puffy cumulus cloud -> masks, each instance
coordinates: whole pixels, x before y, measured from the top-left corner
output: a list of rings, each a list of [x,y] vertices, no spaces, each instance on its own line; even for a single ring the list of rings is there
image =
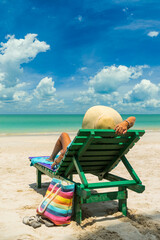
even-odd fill
[[[87,91],[82,91],[80,92],[80,96],[74,99],[74,102],[76,102],[80,104],[91,106],[92,105],[100,105],[98,104],[110,105],[110,106],[114,104],[115,100],[117,102],[122,101],[122,99],[119,93],[118,92],[114,92],[110,94],[104,94],[96,93],[94,89],[90,87]]]
[[[78,97],[74,99],[74,101],[80,104],[84,104],[88,106],[102,104],[114,107],[117,109],[119,106],[123,106],[123,105],[125,101],[126,105],[130,103],[126,101],[127,97],[126,97],[124,101],[124,94],[126,89],[126,92],[129,87],[129,85],[127,88],[123,88],[123,93],[119,92],[119,87],[124,86],[132,79],[137,79],[141,76],[143,72],[143,68],[149,67],[145,65],[143,66],[128,67],[124,66],[121,65],[117,67],[114,65],[109,67],[105,67],[92,78],[88,81],[88,90],[84,91],[81,91],[79,96]]]
[[[54,86],[54,81],[52,81],[52,78],[46,77],[45,76],[38,84],[34,89],[29,92],[26,91],[27,83],[20,83],[13,87],[7,88],[2,84],[0,82],[0,102],[2,102],[1,107],[4,107],[8,102],[12,106],[14,110],[17,109],[20,111],[24,111],[25,108],[27,112],[29,108],[30,109],[34,109],[40,111],[44,111],[45,108],[46,107],[47,107],[47,111],[46,109],[45,112],[50,111],[48,110],[53,110],[52,107],[54,104],[54,109],[58,109],[63,108],[64,103],[62,99],[58,99],[56,95],[56,89]],[[48,107],[50,106],[51,108]]]
[[[97,74],[93,78],[89,80],[89,84],[88,90],[80,92],[80,95],[73,100],[79,104],[82,104],[88,107],[95,105],[101,104],[102,105],[106,105],[112,107],[120,112],[126,113],[131,112],[138,113],[142,113],[142,112],[146,113],[149,111],[156,112],[160,105],[160,84],[154,84],[152,81],[145,79],[142,80],[137,78],[142,76],[143,72],[143,68],[149,67],[144,65],[144,66],[129,67],[123,66],[118,66],[120,67],[113,66],[106,68],[104,68]],[[140,82],[134,85],[125,84],[131,80],[136,79]]]
[[[157,98],[160,92],[160,86],[158,85],[156,85],[149,80],[143,79],[140,83],[136,84],[134,88],[125,95],[124,100],[126,102],[135,102],[146,101],[150,99],[154,99]]]
[[[37,86],[34,86],[34,89],[28,88],[29,84],[30,83],[22,82],[22,75],[23,71],[22,64],[27,63],[31,61],[36,57],[38,53],[42,52],[46,52],[50,47],[47,43],[43,41],[39,41],[37,38],[37,34],[28,34],[22,39],[17,39],[13,36],[8,35],[6,43],[1,43],[0,46],[0,106],[6,107],[13,106],[13,112],[16,108],[20,110],[25,111],[24,109],[31,109],[37,110],[37,108],[43,111],[46,106],[50,106],[54,105],[55,108],[61,108],[64,102],[56,97],[56,89],[54,86],[54,81],[52,81],[52,78],[46,77],[40,80]],[[11,105],[7,105],[8,102]]]
[[[138,113],[142,114],[143,113],[147,113],[151,112],[152,113],[156,113],[157,111],[160,107],[160,100],[158,99],[150,99],[150,100],[135,102],[125,102],[121,101],[114,104],[113,103],[113,108],[117,109],[120,113],[121,112],[125,114],[128,114],[129,112],[134,113]]]
[[[157,37],[159,34],[159,32],[155,31],[150,31],[147,35],[150,37]]]
[[[8,41],[5,43],[1,43],[0,52],[0,81],[4,83],[6,87],[12,87],[16,85],[24,69],[20,66],[24,63],[26,63],[34,59],[39,52],[45,52],[51,47],[43,41],[39,41],[37,38],[37,34],[27,34],[24,39],[16,39],[14,35],[13,36],[9,35],[6,37]]]
[[[45,106],[58,105],[62,105],[64,103],[63,100],[60,100],[56,99],[56,88],[54,86],[54,81],[52,81],[52,78],[44,77],[39,83],[35,89],[33,94],[39,101],[39,108],[41,108]]]
[[[81,103],[87,105],[91,103],[97,102],[95,103],[98,104],[96,99],[97,97],[97,95],[95,93],[94,88],[90,87],[87,91],[80,91],[80,96],[74,99],[74,102]]]
[[[156,108],[160,108],[160,100],[158,99],[151,99],[149,100],[148,100],[144,103],[144,107],[148,109],[149,109],[152,108],[150,109]]]
[[[123,101],[118,105],[122,108],[128,109],[132,109],[132,112],[136,112],[139,113],[151,111],[153,112],[157,110],[156,109],[160,108],[160,84],[157,85],[153,83],[149,80],[143,79],[142,81],[134,86],[134,88],[125,95]]]
[[[110,94],[105,94],[101,95],[101,98],[106,105],[112,105],[116,102],[117,103],[122,101],[122,97],[118,92],[114,92]]]
[[[111,106],[115,109],[120,113],[126,114],[130,113],[134,114],[132,113],[142,113],[142,111],[145,112],[144,109],[144,108],[140,102],[132,103],[134,102],[127,102],[129,103],[123,102],[123,99],[122,99],[118,102],[113,102],[115,103]]]
[[[32,96],[30,96],[24,91],[16,91],[15,93],[14,91],[13,97],[13,101],[26,103],[30,102],[32,100]]]
[[[1,46],[0,50],[1,52],[0,57],[0,61],[1,63],[10,62],[15,62],[19,64],[28,62],[35,58],[38,53],[41,52],[45,52],[51,47],[44,42],[45,41],[40,42],[37,38],[37,34],[27,34],[24,39],[16,39],[14,35],[8,35],[6,38],[9,40],[5,43],[1,43],[2,48]]]
[[[92,78],[89,81],[89,86],[94,88],[96,92],[101,93],[110,93],[115,91],[122,85],[129,82],[130,79],[135,79],[139,78],[142,74],[142,69],[147,67],[146,65],[142,66],[128,67],[121,65],[117,67],[114,64],[113,66],[107,67],[105,67]]]
[[[52,78],[51,78],[46,77],[42,79],[39,83],[34,91],[34,95],[39,99],[43,99],[46,100],[51,98],[55,95],[56,89],[54,87],[54,81],[52,81]]]
[[[20,101],[27,102],[31,101],[32,97],[28,95],[28,93],[27,92],[23,90],[27,85],[26,83],[21,83],[16,85],[16,86],[8,88],[4,87],[6,86],[0,83],[0,100],[4,102],[4,103],[11,102],[9,103],[14,102],[18,102]]]
[[[25,88],[27,87],[27,83],[25,82],[21,82],[21,78],[23,71],[22,64],[28,62],[32,60],[36,57],[38,53],[43,52],[45,52],[51,47],[43,41],[39,41],[37,38],[37,34],[27,34],[24,39],[16,39],[14,35],[13,36],[9,35],[6,37],[7,41],[6,43],[0,43],[0,95],[0,99],[3,103],[20,102],[26,103],[31,102],[32,98],[27,92]]]

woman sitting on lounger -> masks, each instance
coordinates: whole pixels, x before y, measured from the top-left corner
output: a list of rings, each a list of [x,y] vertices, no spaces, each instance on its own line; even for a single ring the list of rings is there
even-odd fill
[[[113,109],[108,107],[102,106],[95,106],[91,108],[86,112],[86,113],[83,120],[82,127],[84,129],[113,129],[115,130],[117,135],[125,134],[129,128],[130,128],[134,125],[136,118],[132,116],[123,121],[119,113]],[[71,142],[71,140],[68,134],[64,132],[63,132],[58,139],[56,143],[52,153],[48,161],[52,161],[53,163],[51,167],[52,168],[59,163],[60,163],[64,156],[68,146]],[[56,155],[59,153],[60,151],[60,153],[59,157],[55,159]]]

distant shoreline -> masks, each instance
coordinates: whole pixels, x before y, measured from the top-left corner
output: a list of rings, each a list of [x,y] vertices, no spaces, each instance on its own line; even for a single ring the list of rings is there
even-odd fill
[[[4,137],[15,136],[46,136],[57,135],[61,134],[61,131],[57,132],[52,132],[42,133],[44,132],[34,133],[30,132],[26,133],[0,133],[0,137]],[[79,131],[78,130],[76,131],[67,131],[67,133],[71,134],[75,134]]]
[[[27,136],[54,136],[58,135],[58,137],[61,133],[61,131],[56,131],[58,132],[46,132],[46,133],[41,132],[37,133],[39,132],[34,133],[30,132],[26,133],[0,133],[0,137],[11,137],[18,136],[16,137]],[[147,133],[152,132],[160,132],[160,129],[133,129],[132,127],[132,130],[145,130],[146,133],[149,132]],[[69,134],[76,135],[79,129],[76,131],[65,131]]]

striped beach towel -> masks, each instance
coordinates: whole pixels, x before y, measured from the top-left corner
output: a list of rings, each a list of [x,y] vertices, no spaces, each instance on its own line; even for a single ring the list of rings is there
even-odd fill
[[[56,225],[64,225],[69,224],[71,220],[72,210],[73,197],[74,195],[75,184],[69,181],[65,180],[64,181],[54,178],[53,178],[49,186],[45,196],[43,200],[37,209],[37,213],[44,216],[50,220]]]

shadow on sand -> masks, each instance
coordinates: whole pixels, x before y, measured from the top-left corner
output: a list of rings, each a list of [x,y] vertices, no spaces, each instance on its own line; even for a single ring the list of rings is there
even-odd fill
[[[141,214],[137,214],[135,210],[128,209],[127,217],[124,217],[118,210],[118,201],[109,201],[107,202],[101,202],[97,203],[85,204],[82,206],[83,220],[81,226],[79,226],[82,231],[80,235],[76,236],[76,240],[97,240],[106,239],[119,240],[124,239],[117,233],[117,229],[122,227],[125,223],[125,222],[129,224],[134,228],[142,235],[142,239],[160,239],[160,212],[155,213],[155,215],[145,216]],[[44,197],[50,182],[46,181],[48,182],[43,182],[42,188],[37,188],[36,183],[29,184],[29,186]],[[115,225],[115,227],[110,230],[105,227],[100,227],[99,224],[101,221],[103,226],[104,221],[108,222],[114,220],[120,220],[120,223]],[[93,228],[93,231],[89,231],[90,228]],[[97,227],[95,223],[98,223]]]
[[[41,188],[37,188],[37,184],[35,183],[29,184],[30,188],[34,189],[36,192],[40,194],[44,197],[50,183],[51,182],[43,182],[43,183]]]

